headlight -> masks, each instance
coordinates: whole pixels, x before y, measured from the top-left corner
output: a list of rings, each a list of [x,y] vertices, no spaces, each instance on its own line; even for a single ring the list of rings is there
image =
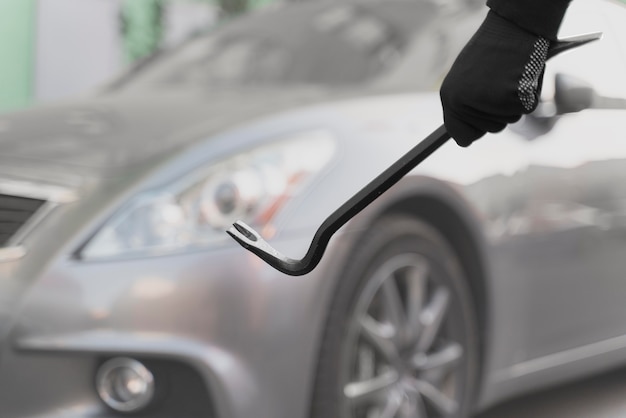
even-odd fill
[[[235,221],[239,219],[264,231],[265,238],[270,238],[273,231],[270,222],[277,212],[290,197],[298,193],[334,156],[336,144],[332,136],[326,131],[313,131],[304,133],[233,156],[199,172],[193,174],[165,189],[138,196],[103,226],[84,248],[81,254],[84,258],[105,258],[123,255],[155,255],[191,247],[209,245],[228,238],[224,231]]]

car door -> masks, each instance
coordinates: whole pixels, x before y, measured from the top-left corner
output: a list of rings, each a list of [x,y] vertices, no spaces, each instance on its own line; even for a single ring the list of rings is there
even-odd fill
[[[626,105],[626,6],[620,3],[604,1],[574,1],[561,28],[561,36],[578,34],[582,31],[603,31],[605,36],[602,40],[550,60],[545,78],[544,103],[536,115],[527,118],[511,130],[527,138],[529,166],[524,176],[527,193],[522,213],[528,236],[517,257],[525,266],[525,291],[529,305],[525,311],[525,348],[523,358],[527,360],[587,345],[590,354],[608,350],[616,343],[615,338],[626,334]],[[593,108],[576,113],[554,114],[575,110],[576,106]],[[598,96],[591,99],[589,88],[593,88]]]

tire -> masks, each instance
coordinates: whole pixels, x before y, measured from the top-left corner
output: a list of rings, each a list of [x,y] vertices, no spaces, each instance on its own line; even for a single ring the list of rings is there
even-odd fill
[[[424,223],[404,215],[383,217],[362,235],[346,263],[330,307],[321,343],[311,409],[311,418],[408,418],[469,417],[477,384],[478,358],[477,324],[470,292],[458,259],[445,240],[437,231]]]

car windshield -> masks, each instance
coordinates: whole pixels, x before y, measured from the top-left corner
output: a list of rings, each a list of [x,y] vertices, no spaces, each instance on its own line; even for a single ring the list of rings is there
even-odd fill
[[[352,86],[364,84],[387,75],[404,60],[416,30],[434,18],[437,10],[431,3],[406,0],[380,3],[329,3],[325,2],[297,5],[259,13],[231,21],[210,33],[193,39],[170,51],[162,52],[130,71],[114,84],[117,88],[143,90],[164,87],[182,87],[207,88],[237,85],[270,86],[283,85]]]

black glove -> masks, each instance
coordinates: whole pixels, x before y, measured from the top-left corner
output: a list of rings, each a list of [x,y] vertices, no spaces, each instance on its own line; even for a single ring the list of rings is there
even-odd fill
[[[449,133],[460,146],[468,146],[487,132],[498,132],[504,129],[507,124],[517,122],[522,115],[532,112],[538,106],[550,41],[526,30],[490,11],[482,25],[461,52],[444,81],[440,91],[444,114],[445,125]]]

